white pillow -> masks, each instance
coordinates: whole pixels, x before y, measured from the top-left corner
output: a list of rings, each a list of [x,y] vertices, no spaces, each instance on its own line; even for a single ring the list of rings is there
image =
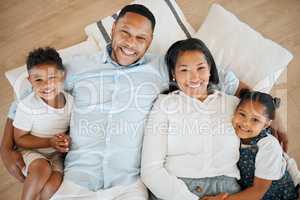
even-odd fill
[[[211,51],[218,67],[221,67],[226,70],[232,70],[242,82],[243,81],[253,88],[265,92],[269,92],[281,73],[287,66],[293,57],[290,52],[276,43],[266,38],[241,21],[233,14],[217,4],[213,4],[210,9],[207,17],[195,36],[205,42],[208,47]]]
[[[195,31],[186,20],[182,12],[174,0],[137,0],[131,3],[136,4],[142,4],[146,6],[154,15],[156,20],[156,26],[154,32],[154,37],[151,45],[148,51],[157,53],[164,54],[167,50],[174,42],[178,40],[185,39],[194,35]],[[98,21],[98,22],[88,25],[85,29],[86,35],[93,37],[99,44],[102,49],[110,42],[111,31],[113,23],[117,17],[117,13],[107,17]]]
[[[28,75],[26,67],[26,65],[22,66],[8,71],[4,74],[12,86],[16,96],[19,99],[25,97],[23,96],[29,93],[26,91],[31,91],[31,85],[27,79]],[[86,41],[80,43],[64,49],[62,49],[58,51],[63,61],[67,59],[69,59],[76,55],[90,54],[99,51],[99,47],[98,46],[95,42],[93,38],[88,37]]]

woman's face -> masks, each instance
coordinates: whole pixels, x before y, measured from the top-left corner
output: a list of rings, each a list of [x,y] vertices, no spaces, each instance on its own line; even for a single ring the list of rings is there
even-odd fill
[[[175,71],[173,75],[178,85],[180,90],[181,90],[186,94],[190,96],[195,97],[199,99],[202,97],[207,95],[207,87],[209,82],[210,72],[210,67],[207,62],[205,56],[202,52],[194,50],[195,51],[188,51],[180,52],[175,66]]]
[[[235,130],[237,135],[242,139],[252,138],[257,136],[263,129],[269,126],[271,122],[268,118],[265,113],[265,107],[261,104],[258,102],[249,100],[243,103],[239,106],[235,112],[233,119],[233,126]]]

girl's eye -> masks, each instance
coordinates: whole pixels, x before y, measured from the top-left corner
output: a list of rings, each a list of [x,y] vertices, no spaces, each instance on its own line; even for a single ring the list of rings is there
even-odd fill
[[[181,72],[187,72],[187,69],[180,69]]]
[[[252,121],[256,123],[260,121],[256,118],[253,118]]]
[[[35,79],[35,82],[41,82],[43,80],[41,79]]]
[[[57,78],[54,76],[52,76],[47,78],[50,80]]]
[[[202,70],[206,68],[202,66],[200,68],[199,66],[197,70]]]

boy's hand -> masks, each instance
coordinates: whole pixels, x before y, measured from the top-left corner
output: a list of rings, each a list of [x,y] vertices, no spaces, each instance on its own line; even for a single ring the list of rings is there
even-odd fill
[[[64,153],[69,151],[70,144],[71,142],[71,138],[67,135],[64,133],[60,133],[58,134],[57,134],[51,138],[50,139],[50,143],[51,147],[55,148],[58,151]]]
[[[215,196],[206,196],[200,199],[203,200],[227,200],[225,199],[229,196],[228,195],[227,193],[221,193]]]

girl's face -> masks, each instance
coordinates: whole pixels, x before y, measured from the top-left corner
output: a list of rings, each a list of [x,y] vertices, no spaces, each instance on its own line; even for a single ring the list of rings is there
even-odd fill
[[[54,100],[57,95],[63,90],[64,75],[63,71],[58,69],[56,65],[50,64],[42,64],[36,66],[29,71],[29,78],[28,78],[31,83],[36,94],[40,97],[45,100],[45,101]]]
[[[271,120],[268,119],[265,112],[265,108],[261,103],[254,101],[247,100],[238,107],[235,112],[233,119],[233,126],[238,136],[242,139],[252,138],[257,136],[263,129],[269,126],[270,126]]]
[[[186,94],[193,97],[200,98],[207,95],[207,87],[209,82],[210,72],[210,68],[203,53],[195,50],[196,51],[188,51],[180,52],[175,66],[175,71],[173,75],[178,85],[180,90],[182,90]]]

